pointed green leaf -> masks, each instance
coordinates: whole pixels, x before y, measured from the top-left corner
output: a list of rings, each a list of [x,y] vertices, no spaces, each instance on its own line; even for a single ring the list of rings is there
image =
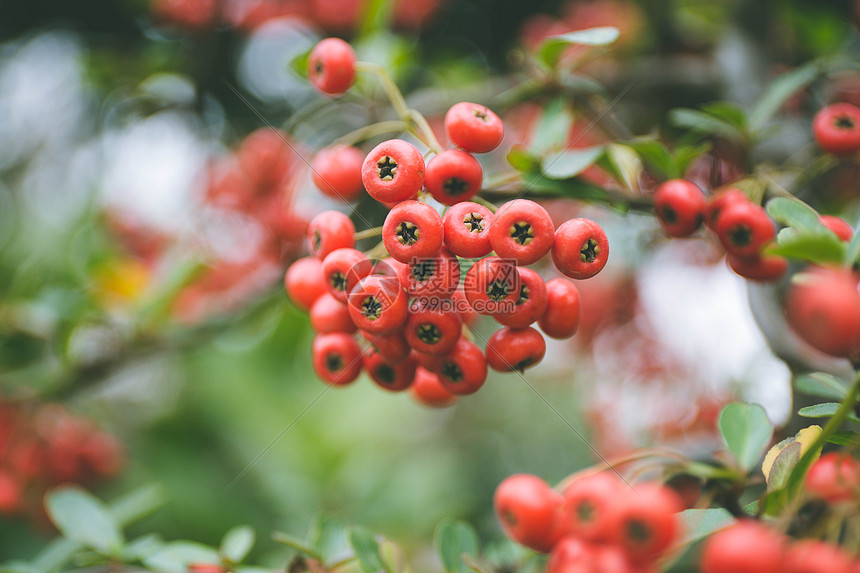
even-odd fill
[[[355,527],[350,530],[349,539],[355,555],[364,573],[375,573],[387,570],[381,558],[379,550],[379,546],[373,533],[364,528],[359,527]]]
[[[672,110],[669,115],[670,121],[678,127],[685,128],[698,133],[715,136],[734,141],[741,141],[745,139],[745,134],[735,126],[721,119],[706,113],[696,110],[680,108]]]
[[[706,537],[719,530],[730,526],[735,520],[731,514],[726,510],[722,508],[714,508],[710,509],[690,509],[686,510],[681,513],[681,518],[684,525],[683,529],[686,533],[684,538],[683,545],[688,545]]]
[[[812,82],[821,71],[821,66],[817,61],[783,74],[769,83],[767,88],[752,110],[749,116],[749,126],[752,131],[759,131],[792,95]]]
[[[321,557],[324,562],[328,562],[340,559],[349,553],[349,547],[345,527],[342,523],[335,519],[319,513],[315,518],[311,527],[309,539],[310,544]]]
[[[511,148],[506,157],[509,164],[517,170],[525,172],[536,171],[539,169],[541,160],[539,156],[528,151],[520,147],[515,147]]]
[[[104,554],[118,554],[123,544],[123,539],[119,526],[106,506],[99,500],[81,488],[71,486],[53,490],[46,495],[45,508],[52,522],[65,537]]]
[[[540,59],[551,68],[555,66],[564,49],[572,45],[587,45],[594,46],[607,45],[616,41],[620,34],[618,29],[613,27],[597,27],[549,37],[538,47],[537,54]]]
[[[839,263],[844,259],[845,245],[833,234],[824,234],[800,232],[793,228],[784,228],[778,233],[776,245],[767,248],[767,253],[792,258],[810,261],[816,263]]]
[[[303,78],[307,78],[307,68],[310,52],[308,49],[307,51],[303,52],[292,59],[289,64],[289,68],[297,75]]]
[[[650,140],[642,139],[629,141],[624,143],[635,151],[642,159],[644,163],[650,170],[654,171],[663,178],[672,179],[680,176],[680,171],[675,159],[663,143],[655,140]]]
[[[160,551],[142,561],[147,568],[166,573],[186,573],[189,564],[196,563],[219,564],[221,561],[218,552],[212,548],[198,543],[187,541],[176,541],[164,545]]]
[[[764,409],[759,404],[732,403],[725,406],[720,414],[718,423],[724,445],[730,451],[742,469],[748,471],[757,465],[772,436],[773,427]]]
[[[477,535],[471,526],[461,521],[445,520],[438,525],[434,537],[434,545],[441,558],[446,573],[465,573],[469,568],[463,561],[461,557],[464,553],[471,556],[477,556],[479,549],[479,544]]]
[[[848,392],[848,388],[843,381],[829,374],[820,372],[798,376],[795,381],[795,387],[800,391],[806,394],[840,400],[844,398]]]
[[[566,148],[574,118],[573,113],[566,99],[562,97],[556,97],[545,106],[529,145],[529,151],[534,154],[542,155],[551,151]]]
[[[712,146],[711,142],[707,142],[691,145],[683,145],[675,148],[674,153],[677,169],[678,177],[683,177],[695,161],[701,156],[711,150]]]
[[[253,547],[255,540],[255,532],[250,526],[242,525],[231,529],[226,533],[221,542],[219,552],[233,563],[241,563]]]
[[[831,443],[841,445],[856,449],[860,447],[860,434],[849,431],[840,431],[831,435],[827,440]]]
[[[577,175],[593,165],[603,155],[604,151],[603,145],[589,148],[569,150],[556,154],[551,154],[545,157],[542,166],[543,174],[547,177],[553,179],[568,179]]]
[[[630,146],[615,144],[610,144],[605,147],[606,152],[603,156],[599,158],[597,163],[610,174],[629,191],[637,189],[639,180],[643,170],[642,162],[637,153]]]
[[[852,266],[860,262],[860,234],[856,230],[846,249],[845,263],[849,266]]]
[[[735,127],[740,131],[744,131],[747,126],[747,117],[745,111],[737,105],[731,102],[713,102],[702,106],[701,110],[705,113],[721,120]]]
[[[804,202],[798,199],[791,197],[779,197],[769,200],[766,207],[767,212],[775,221],[802,231],[818,233],[823,233],[829,230],[820,222],[820,216],[814,209]]]

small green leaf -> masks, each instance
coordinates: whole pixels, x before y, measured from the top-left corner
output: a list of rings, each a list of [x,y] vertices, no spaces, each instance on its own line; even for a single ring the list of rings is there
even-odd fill
[[[71,486],[57,489],[47,493],[45,500],[45,507],[49,517],[60,532],[67,538],[78,542],[103,554],[118,554],[123,544],[123,538],[119,527],[109,510],[102,502],[81,488]]]
[[[780,256],[810,261],[816,263],[839,263],[844,259],[845,245],[833,234],[824,234],[801,232],[793,228],[784,228],[777,234],[777,244],[766,249],[767,253]]]
[[[638,153],[645,165],[650,169],[662,177],[669,179],[680,177],[680,172],[677,163],[672,155],[663,143],[655,140],[650,140],[642,139],[629,141],[624,143]]]
[[[537,54],[540,59],[551,68],[555,66],[560,56],[567,47],[573,45],[587,45],[594,46],[607,45],[616,41],[620,34],[618,29],[613,27],[596,27],[572,32],[547,38],[538,48]]]
[[[712,115],[697,110],[683,109],[673,109],[669,115],[670,121],[675,125],[699,133],[719,137],[733,141],[741,141],[745,139],[746,135],[734,125]]]
[[[604,151],[603,145],[589,148],[569,150],[556,154],[552,154],[545,157],[543,162],[542,169],[544,175],[549,178],[554,179],[568,179],[577,175],[593,165],[603,155]]]
[[[187,541],[176,541],[164,545],[162,549],[153,555],[143,560],[147,568],[166,573],[186,573],[189,564],[196,563],[219,564],[221,561],[217,551],[210,547],[198,543]]]
[[[349,553],[349,547],[346,533],[346,529],[342,523],[335,519],[319,513],[315,518],[310,529],[309,540],[310,544],[313,548],[322,558],[325,563],[342,558]]]
[[[801,231],[813,233],[823,233],[829,230],[820,222],[820,216],[814,209],[804,202],[798,199],[791,197],[777,197],[767,202],[766,209],[769,215],[778,222]]]
[[[840,400],[844,398],[848,393],[848,389],[844,382],[832,375],[820,372],[798,376],[795,380],[795,386],[800,392],[811,395]]]
[[[720,414],[718,423],[723,442],[728,451],[732,453],[741,468],[747,471],[757,465],[772,436],[773,428],[764,409],[759,404],[731,403],[724,407]]]
[[[749,126],[752,131],[759,131],[792,95],[812,82],[821,71],[821,66],[819,62],[814,62],[781,75],[769,83],[767,88],[752,110],[749,116]]]
[[[588,76],[567,71],[564,71],[559,78],[559,83],[572,92],[592,94],[606,94],[606,88],[601,84]]]
[[[520,147],[515,146],[511,148],[506,157],[509,164],[517,170],[525,172],[537,171],[539,169],[541,160],[539,156],[528,151]]]
[[[684,525],[683,529],[686,533],[684,538],[683,545],[688,545],[706,537],[719,530],[730,526],[735,520],[729,512],[722,508],[713,508],[711,509],[690,509],[686,510],[681,513],[681,518]]]
[[[563,149],[567,146],[571,128],[573,124],[573,113],[566,99],[562,97],[556,97],[545,106],[529,145],[529,151],[540,156],[554,150]]]
[[[445,520],[438,525],[434,536],[434,545],[441,558],[446,573],[465,573],[469,568],[463,561],[461,557],[464,553],[471,556],[477,556],[479,549],[479,543],[477,535],[472,527],[466,523],[461,521]]]
[[[606,153],[598,159],[597,163],[628,190],[632,191],[638,188],[639,179],[643,170],[642,162],[637,153],[630,146],[615,144],[608,144],[605,149]]]
[[[731,102],[713,102],[702,106],[701,110],[707,114],[717,118],[735,127],[741,131],[745,131],[747,124],[747,117],[745,111],[737,105]]]
[[[159,535],[155,534],[146,534],[126,544],[123,551],[123,559],[126,561],[141,561],[153,555],[162,549],[164,543]]]
[[[272,532],[272,539],[278,543],[282,544],[292,549],[301,555],[310,557],[318,561],[322,561],[322,556],[307,542],[285,533],[279,532]]]
[[[798,411],[798,415],[810,418],[817,418],[830,417],[836,414],[841,404],[839,403],[828,402],[802,408]],[[856,423],[860,423],[860,417],[854,414],[848,413],[848,420]]]
[[[695,161],[702,155],[710,151],[712,144],[708,141],[693,145],[683,145],[675,148],[674,155],[677,168],[678,177],[683,177]]]
[[[376,573],[380,571],[388,572],[381,558],[378,544],[373,533],[364,528],[359,527],[355,527],[350,530],[349,537],[350,544],[363,572],[366,573]]]
[[[310,52],[310,49],[304,52],[303,52],[292,59],[289,64],[289,68],[298,76],[303,78],[307,78],[307,69]]]
[[[860,434],[849,431],[840,431],[831,435],[827,440],[831,443],[850,447],[855,449],[860,448]]]
[[[241,563],[253,547],[255,540],[255,532],[250,526],[244,525],[234,527],[227,532],[222,539],[219,550],[222,555],[234,563]]]

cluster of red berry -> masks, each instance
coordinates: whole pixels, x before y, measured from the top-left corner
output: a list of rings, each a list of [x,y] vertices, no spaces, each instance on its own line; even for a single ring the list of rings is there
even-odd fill
[[[669,553],[680,536],[681,526],[678,514],[683,508],[682,500],[671,488],[655,483],[643,483],[631,486],[610,471],[577,476],[560,484],[558,492],[540,478],[529,474],[520,474],[508,477],[497,487],[494,498],[495,511],[505,532],[512,540],[542,553],[550,553],[547,571],[551,573],[578,571],[593,573],[644,573],[658,570],[657,562]]]
[[[0,399],[0,514],[12,515],[26,512],[38,519],[42,514],[42,499],[47,488],[62,483],[90,484],[104,478],[116,475],[123,466],[123,448],[114,436],[95,427],[90,421],[74,415],[58,404],[34,405]]]
[[[297,261],[284,276],[287,293],[298,306],[310,311],[312,327],[319,333],[313,344],[313,363],[319,376],[331,384],[352,383],[364,366],[375,381],[388,390],[403,390],[411,385],[422,402],[438,405],[450,403],[455,396],[475,393],[485,381],[488,366],[501,372],[520,371],[541,361],[547,348],[542,334],[530,326],[537,321],[545,334],[555,338],[570,338],[579,326],[580,296],[574,282],[559,278],[547,281],[528,267],[550,253],[558,271],[574,279],[590,279],[605,266],[608,256],[608,240],[600,226],[588,219],[571,219],[556,228],[544,207],[527,199],[515,199],[498,207],[471,201],[483,187],[483,169],[473,154],[490,152],[500,144],[505,133],[501,118],[484,106],[463,101],[449,108],[444,121],[447,137],[457,148],[439,151],[428,163],[414,145],[398,138],[384,141],[365,155],[357,148],[339,145],[320,151],[313,161],[314,181],[323,193],[350,202],[364,191],[390,209],[381,230],[382,244],[390,257],[377,262],[355,248],[355,226],[348,216],[336,211],[325,211],[314,218],[307,229],[312,256]],[[311,82],[323,93],[341,94],[353,84],[357,65],[351,45],[332,37],[320,42],[309,54],[308,73]],[[484,351],[462,336],[464,320],[476,314],[492,316],[504,327],[489,338]],[[350,335],[358,329],[372,347],[363,358],[359,343]],[[436,208],[418,198],[424,192],[446,207],[442,217]],[[461,265],[474,258],[461,284]]]

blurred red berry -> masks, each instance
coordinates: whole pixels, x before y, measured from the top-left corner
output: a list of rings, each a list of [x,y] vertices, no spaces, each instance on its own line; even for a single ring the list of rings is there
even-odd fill
[[[655,212],[666,234],[673,237],[685,237],[691,235],[701,226],[707,204],[704,194],[696,184],[682,179],[673,179],[663,183],[657,188],[654,198]]]
[[[738,522],[729,528],[714,533],[705,542],[701,557],[701,573],[784,573],[783,557],[787,542],[781,535],[761,522],[747,520]]]
[[[537,476],[526,474],[517,474],[504,479],[496,489],[494,496],[494,509],[506,535],[515,541],[532,549],[545,553],[550,552],[558,540],[556,523],[559,518],[562,499],[546,482]]]
[[[339,38],[332,37],[323,39],[314,46],[309,55],[307,65],[308,80],[320,92],[330,95],[339,95],[344,93],[354,84],[356,73],[356,55],[351,45]]]
[[[776,228],[774,223],[770,218],[764,208],[752,202],[735,202],[721,210],[714,229],[721,243],[727,252],[739,256],[750,256],[758,254],[767,244],[774,240],[776,233]]]
[[[826,152],[838,155],[843,155],[853,153],[860,149],[860,108],[848,103],[835,103],[821,109],[814,117],[812,127],[813,134],[820,147]]]
[[[854,500],[860,497],[860,462],[846,453],[832,452],[821,456],[810,468],[806,477],[806,489],[812,495],[831,503]]]
[[[506,327],[492,334],[486,345],[486,357],[488,365],[496,371],[503,372],[523,371],[539,363],[544,357],[546,350],[546,344],[542,335],[536,330],[530,327],[522,329],[513,329]]]
[[[361,176],[361,170],[365,155],[357,148],[344,145],[336,145],[320,150],[316,155],[311,165],[312,173],[312,179],[316,187],[325,195],[347,202],[355,201],[360,198],[364,188]]]

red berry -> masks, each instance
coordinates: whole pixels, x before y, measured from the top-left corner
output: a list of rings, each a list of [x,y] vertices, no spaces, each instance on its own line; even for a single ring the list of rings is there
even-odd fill
[[[317,214],[311,221],[308,227],[307,234],[311,252],[320,259],[325,259],[328,254],[337,249],[344,248],[353,248],[355,244],[355,229],[354,225],[348,216],[338,211],[328,210]]]
[[[222,565],[202,562],[193,562],[188,564],[187,569],[187,573],[225,573],[225,569]]]
[[[361,170],[365,155],[357,148],[339,144],[320,150],[315,156],[311,166],[312,172],[312,179],[317,188],[325,195],[348,202],[359,199],[364,188],[361,176]]]
[[[519,297],[521,285],[520,276],[514,262],[496,257],[487,257],[474,263],[467,273],[464,282],[464,292],[470,305],[475,312],[484,315],[495,315],[512,312]]]
[[[798,335],[815,348],[827,354],[849,358],[857,356],[860,351],[860,297],[857,277],[847,270],[818,268],[804,273],[800,279],[790,285],[786,294],[786,310],[788,321]]]
[[[424,405],[432,407],[443,408],[452,405],[458,398],[446,390],[441,384],[437,376],[431,372],[421,367],[418,367],[411,388],[412,395],[415,400]]]
[[[449,300],[434,304],[415,304],[411,307],[404,332],[406,340],[413,349],[422,353],[434,355],[448,354],[454,348],[462,333],[462,322]]]
[[[515,302],[514,310],[509,313],[495,315],[496,320],[501,324],[513,328],[524,328],[532,324],[544,315],[548,303],[546,283],[538,273],[528,268],[518,268],[521,286],[519,296]]]
[[[152,5],[152,13],[158,20],[184,28],[191,31],[201,31],[210,28],[216,21],[218,10],[217,0],[153,0]]]
[[[691,235],[701,226],[707,204],[704,194],[697,185],[689,181],[681,179],[675,179],[664,182],[657,188],[654,198],[655,211],[666,234],[673,237],[685,237]]]
[[[349,314],[353,321],[362,331],[373,334],[389,334],[401,328],[407,319],[408,307],[407,297],[396,279],[377,275],[371,275],[360,280],[348,295],[348,306]]]
[[[436,200],[447,205],[452,205],[469,199],[481,190],[483,178],[483,170],[479,161],[471,154],[460,149],[444,150],[437,155],[427,164],[424,185]]]
[[[381,335],[362,331],[362,335],[379,354],[388,362],[392,364],[397,364],[405,360],[409,357],[411,349],[406,342],[402,332],[398,331]]]
[[[504,135],[504,126],[500,118],[487,107],[477,104],[466,102],[461,102],[451,107],[446,114],[444,122],[449,140],[466,151],[473,153],[484,153],[494,150],[501,142]]]
[[[310,312],[310,320],[311,326],[316,333],[328,333],[337,332],[354,333],[357,329],[350,316],[347,304],[340,301],[335,298],[329,293],[325,293],[312,306]]]
[[[329,334],[320,334],[315,337],[312,344],[312,361],[315,372],[322,380],[333,385],[345,385],[354,381],[360,375],[362,364],[361,349],[353,337],[345,333],[331,333]]]
[[[849,455],[842,453],[835,452],[825,454],[810,467],[806,477],[806,488],[809,493],[830,503],[854,500],[860,495],[860,463]]]
[[[322,263],[323,280],[329,293],[341,302],[346,302],[350,284],[355,284],[359,278],[363,278],[362,274],[370,271],[370,265],[366,256],[362,252],[349,248],[341,248],[333,251],[326,256]]]
[[[785,555],[783,573],[850,573],[852,563],[846,552],[839,547],[817,540],[806,539],[794,542],[788,549]]]
[[[326,292],[326,287],[323,276],[321,261],[314,257],[305,257],[297,260],[286,270],[284,281],[285,291],[292,302],[300,309],[308,311],[316,300]]]
[[[537,364],[543,359],[546,351],[546,345],[543,337],[536,329],[529,327],[522,329],[513,329],[506,327],[492,334],[486,345],[486,357],[488,365],[495,370],[501,372],[523,371],[528,368]]]
[[[517,265],[529,265],[543,257],[553,246],[555,230],[551,218],[546,210],[535,202],[524,199],[517,199],[503,204],[495,213],[493,222],[488,231],[491,245],[498,257],[515,260]]]
[[[489,209],[476,203],[468,202],[461,202],[448,209],[443,217],[444,237],[444,242],[447,248],[455,255],[466,258],[479,258],[489,254],[492,249],[488,231],[493,223],[493,214]]]
[[[702,573],[780,573],[784,571],[782,563],[786,543],[781,535],[760,522],[747,520],[738,522],[730,528],[719,531],[706,540],[701,556],[701,565]]]
[[[853,238],[854,231],[850,224],[838,217],[829,215],[822,215],[820,218],[821,223],[833,232],[841,241],[848,242]]]
[[[761,206],[751,202],[738,202],[730,205],[722,210],[714,229],[721,243],[727,252],[739,256],[750,256],[758,254],[776,235],[776,226]]]
[[[460,281],[460,267],[459,260],[453,256],[443,247],[437,254],[429,258],[415,259],[408,264],[401,267],[400,274],[400,281],[405,287],[410,296],[426,299],[430,298],[441,299],[446,299],[451,296],[456,289]]]
[[[619,497],[626,494],[627,485],[613,474],[604,472],[575,478],[563,491],[563,515],[566,532],[588,541],[605,542],[610,538],[613,524],[611,518],[614,507],[618,502]]]
[[[705,212],[705,225],[713,231],[720,216],[724,209],[736,203],[750,203],[749,199],[745,193],[736,188],[730,187],[716,194],[709,199]]]
[[[548,337],[560,339],[569,338],[575,334],[579,325],[581,310],[581,304],[579,290],[573,282],[562,278],[552,279],[546,283],[547,297],[547,304],[545,312],[538,322],[541,329]]]
[[[239,166],[254,186],[258,193],[267,193],[276,188],[288,178],[293,167],[294,159],[294,153],[289,144],[287,137],[283,132],[267,127],[257,129],[245,138],[237,151],[237,155]]]
[[[355,81],[356,69],[356,55],[352,47],[346,42],[338,38],[326,38],[317,43],[311,51],[308,57],[307,66],[308,78],[311,84],[319,91],[330,95],[339,95],[347,91]]]
[[[361,279],[371,275],[377,275],[392,279],[392,283],[396,283],[401,286],[399,275],[402,271],[403,264],[388,257],[381,259],[365,259],[358,262],[353,269],[353,271],[347,274],[347,282],[346,293],[351,292],[358,282]]]
[[[476,322],[480,315],[476,312],[474,310],[465,295],[464,289],[461,287],[454,291],[451,297],[452,302],[461,319],[466,326],[471,326]]]
[[[10,514],[14,513],[20,509],[22,502],[22,497],[21,484],[6,472],[0,472],[0,514]]]
[[[417,201],[403,201],[394,207],[387,216],[384,223],[382,238],[388,253],[395,259],[404,263],[408,263],[415,259],[427,258],[436,254],[442,246],[443,238],[443,232],[441,218],[435,209],[425,203]]]
[[[451,352],[437,360],[434,371],[438,374],[440,383],[451,393],[457,395],[471,395],[482,387],[487,377],[487,367],[486,360],[482,351],[478,346],[464,338],[460,338]]]
[[[384,389],[395,392],[407,389],[413,382],[417,365],[413,358],[408,358],[395,364],[388,361],[377,351],[371,349],[365,352],[363,361],[364,369],[375,383]]]
[[[598,573],[595,563],[597,559],[596,547],[576,537],[569,536],[563,538],[553,547],[546,569],[546,573]]]
[[[664,554],[679,538],[681,525],[678,513],[683,510],[683,504],[678,495],[670,488],[657,484],[637,484],[634,491],[625,492],[622,502],[616,501],[618,510],[611,513],[611,542],[620,547],[636,562],[648,562]]]
[[[557,540],[557,532],[556,523],[560,514],[561,496],[539,477],[527,474],[516,474],[508,477],[499,484],[494,495],[494,509],[506,535],[514,541],[540,552],[549,552]]]
[[[417,148],[408,142],[398,139],[392,139],[377,145],[366,157],[363,163],[361,173],[364,186],[370,196],[383,203],[395,203],[411,199],[420,191],[424,183],[425,167],[423,156]]]
[[[788,261],[783,257],[776,255],[757,254],[752,256],[742,257],[729,253],[726,258],[729,267],[736,273],[741,276],[750,280],[761,282],[772,282],[780,279],[788,272]]]
[[[556,230],[554,243],[552,247],[552,258],[557,269],[567,276],[576,279],[588,279],[600,272],[606,264],[609,254],[609,247],[608,240],[604,231],[598,224],[591,220],[582,218],[567,220]]]
[[[812,127],[813,134],[820,147],[826,152],[839,155],[852,153],[860,149],[860,108],[848,103],[836,103],[821,109],[814,117]]]

